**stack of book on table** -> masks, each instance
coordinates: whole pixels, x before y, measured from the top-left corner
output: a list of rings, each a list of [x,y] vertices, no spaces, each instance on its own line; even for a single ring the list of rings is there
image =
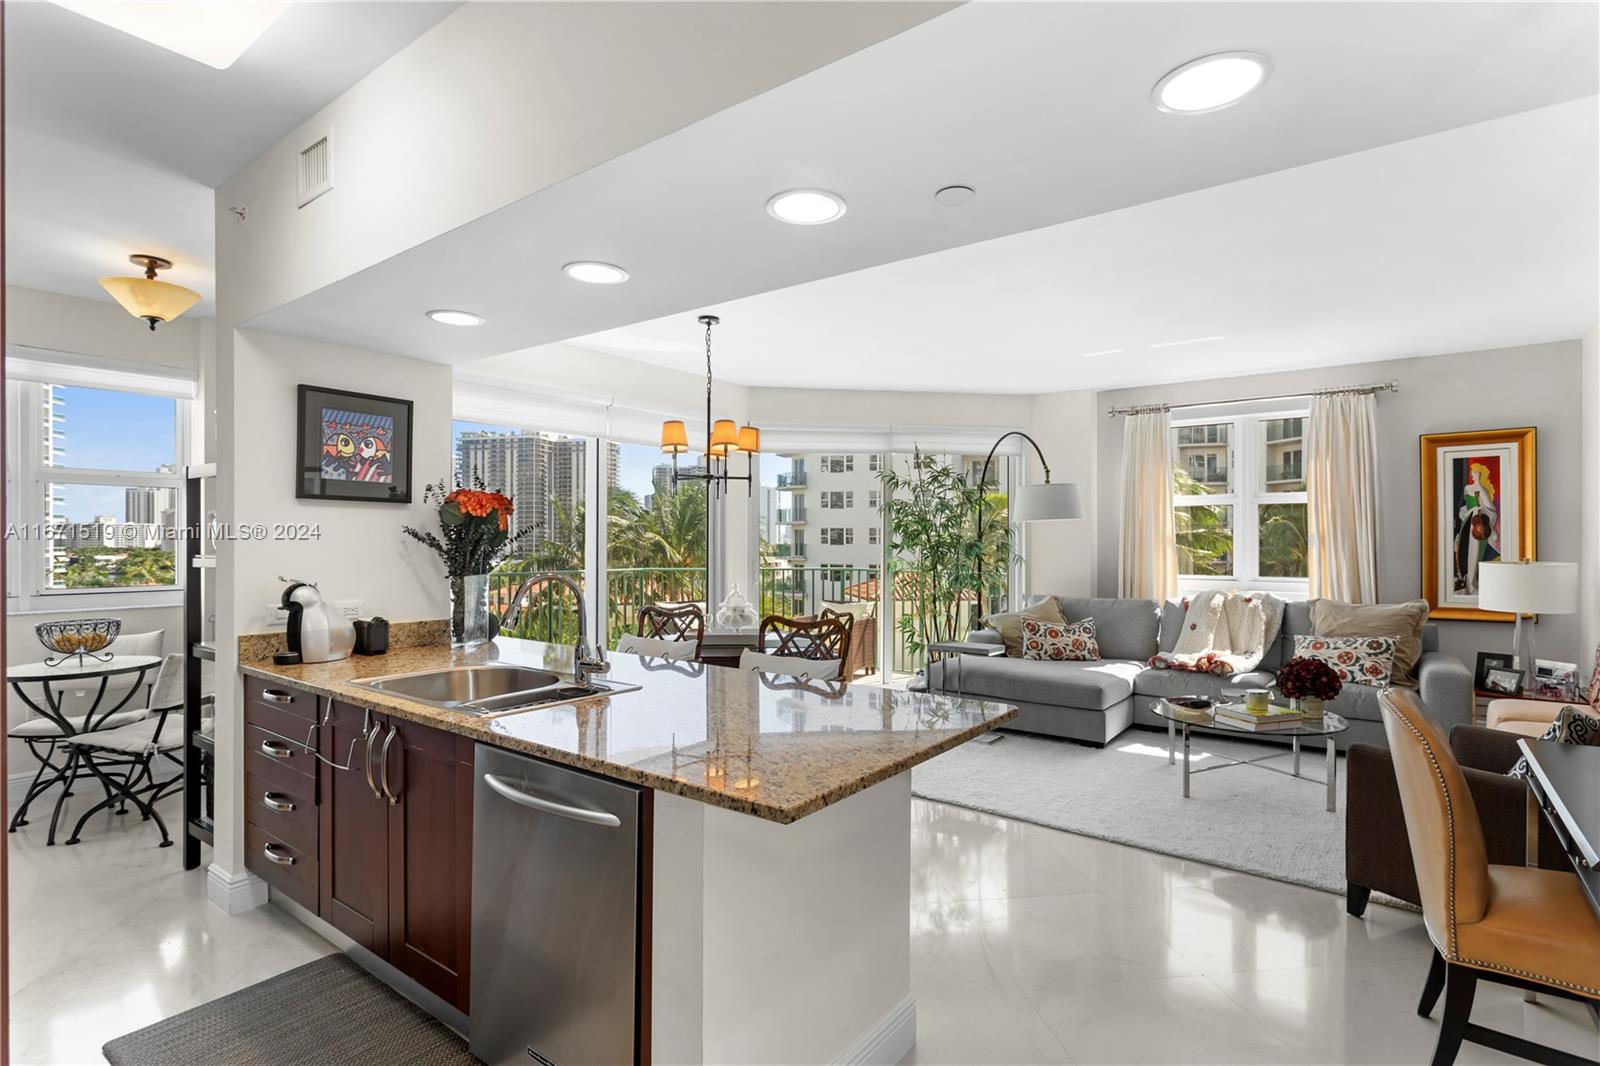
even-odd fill
[[[1298,710],[1273,703],[1264,713],[1252,713],[1241,703],[1221,703],[1214,708],[1215,720],[1220,724],[1239,729],[1264,732],[1292,728],[1302,723],[1305,716]]]

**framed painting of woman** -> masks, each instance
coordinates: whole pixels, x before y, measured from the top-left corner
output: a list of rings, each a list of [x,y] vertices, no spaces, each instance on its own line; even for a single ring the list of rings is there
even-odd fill
[[[1498,560],[1536,559],[1536,430],[1531,427],[1422,435],[1420,441],[1422,559],[1422,591],[1434,619],[1509,621],[1508,615],[1478,608],[1479,565]]]

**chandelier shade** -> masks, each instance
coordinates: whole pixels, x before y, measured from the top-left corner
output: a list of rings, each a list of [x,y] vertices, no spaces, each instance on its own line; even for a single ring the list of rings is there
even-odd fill
[[[761,449],[761,443],[760,430],[756,427],[747,424],[738,431],[737,446],[739,450],[751,454],[759,453]]]
[[[159,257],[137,254],[130,257],[130,261],[145,268],[145,277],[107,277],[100,279],[101,286],[129,313],[148,322],[151,330],[155,330],[157,324],[172,321],[199,302],[202,295],[185,287],[157,280],[156,271],[172,267],[171,262]]]
[[[662,423],[660,446],[663,452],[676,455],[685,453],[689,450],[685,423],[681,420],[669,420]]]

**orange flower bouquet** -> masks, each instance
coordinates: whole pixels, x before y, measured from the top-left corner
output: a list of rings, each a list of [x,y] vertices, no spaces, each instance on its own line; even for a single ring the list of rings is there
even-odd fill
[[[471,487],[450,487],[445,481],[425,486],[424,503],[437,503],[440,535],[406,526],[404,533],[437,552],[445,566],[451,593],[450,631],[452,646],[471,647],[494,638],[499,624],[488,608],[489,573],[528,531],[513,535],[509,531],[514,509],[512,498],[501,492],[488,490],[477,477]]]

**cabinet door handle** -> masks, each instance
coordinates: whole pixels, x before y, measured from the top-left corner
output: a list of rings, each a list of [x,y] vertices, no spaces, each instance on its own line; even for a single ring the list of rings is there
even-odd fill
[[[296,808],[296,804],[278,794],[269,791],[264,793],[262,800],[263,805],[274,811],[284,813],[293,812]]]
[[[382,798],[373,776],[373,745],[381,726],[375,722],[367,732],[366,743],[365,765],[364,769],[366,781],[370,790],[376,798]]]
[[[275,759],[288,759],[293,757],[294,753],[292,749],[286,745],[272,740],[263,740],[260,745],[261,752]]]
[[[398,731],[398,727],[391,723],[389,731],[385,739],[380,758],[381,771],[380,782],[383,794],[387,799],[390,805],[397,805],[399,798],[389,787],[388,753],[390,745],[393,741]]]
[[[264,689],[261,693],[261,697],[264,701],[277,704],[291,704],[295,701],[295,697],[291,694],[280,690],[270,689]]]
[[[276,844],[268,843],[263,848],[264,857],[275,864],[286,866],[291,866],[297,861],[294,856],[283,851]]]

